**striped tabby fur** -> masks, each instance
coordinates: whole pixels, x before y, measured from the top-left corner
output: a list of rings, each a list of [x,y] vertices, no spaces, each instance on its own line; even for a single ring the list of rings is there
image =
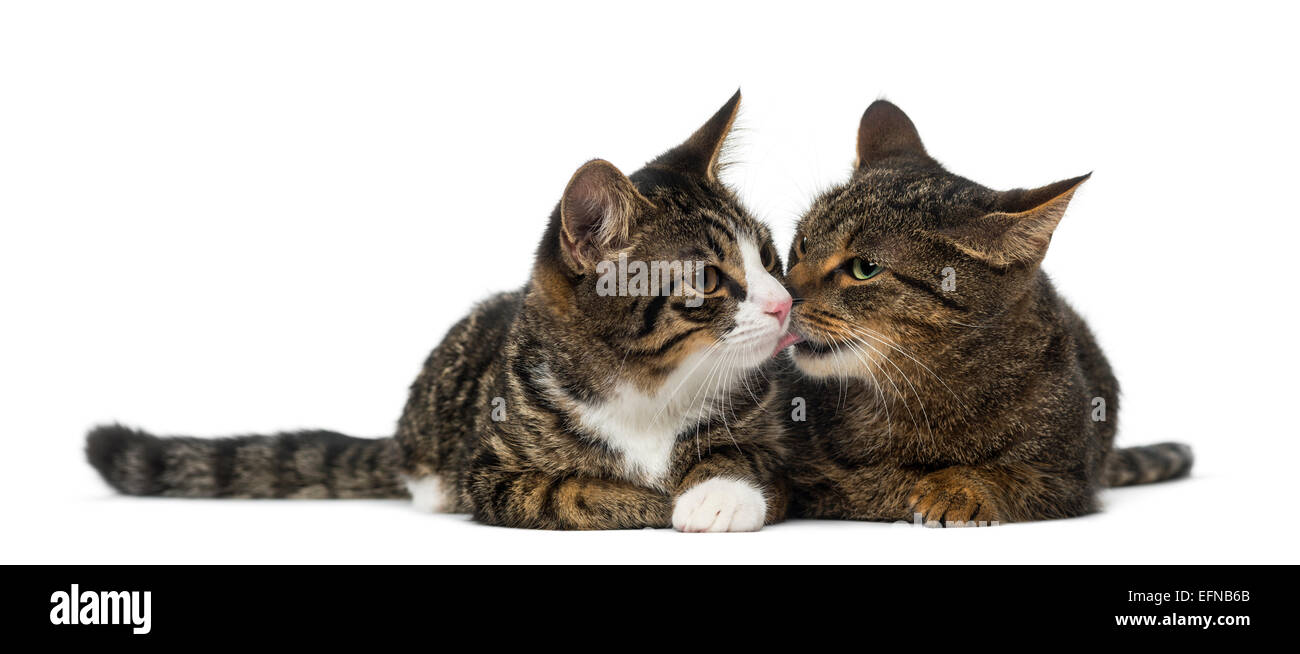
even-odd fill
[[[1182,443],[1168,442],[1157,444],[1113,449],[1107,457],[1103,471],[1103,482],[1108,488],[1150,483],[1183,477],[1190,473],[1194,458],[1190,447]]]
[[[361,439],[325,431],[304,431],[274,435],[208,439],[185,437],[161,438],[118,425],[98,427],[88,435],[87,457],[114,489],[128,495],[157,495],[175,497],[270,498],[378,498],[405,497],[406,491],[396,472],[400,461],[400,449],[392,439]]]

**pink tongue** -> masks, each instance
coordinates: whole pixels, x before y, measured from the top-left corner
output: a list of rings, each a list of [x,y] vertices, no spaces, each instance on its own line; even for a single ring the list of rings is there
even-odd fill
[[[785,334],[774,350],[772,356],[775,357],[786,348],[803,340],[802,336],[793,332]]]

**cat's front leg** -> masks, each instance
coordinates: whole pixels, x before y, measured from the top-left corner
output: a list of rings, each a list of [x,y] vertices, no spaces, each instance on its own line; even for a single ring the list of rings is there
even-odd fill
[[[677,487],[671,523],[676,530],[684,532],[742,532],[759,530],[764,524],[778,521],[784,517],[788,500],[788,493],[782,484],[756,480],[751,466],[743,460],[724,455],[709,455],[696,464]]]
[[[754,483],[741,479],[731,479],[716,477],[695,485],[678,496],[675,502],[672,518],[673,528],[683,532],[732,532],[755,531],[763,526],[768,506],[761,490]]]
[[[1092,488],[1084,472],[1084,466],[1063,469],[1059,462],[1043,462],[1030,459],[1005,460],[1020,455],[1015,450],[1006,454],[1001,461],[971,466],[956,466],[929,473],[913,486],[909,496],[912,519],[918,514],[927,526],[986,526],[1000,523],[1075,517],[1095,510]]]
[[[912,488],[908,498],[909,510],[913,517],[918,516],[926,526],[960,527],[996,525],[1004,519],[999,489],[993,488],[987,477],[976,467],[957,466],[926,474]]]
[[[522,528],[576,530],[635,529],[649,527],[660,528],[668,526],[670,505],[667,494],[622,481],[577,475],[558,476],[554,474],[531,470],[517,470],[486,466],[472,469],[469,474],[468,488],[475,517],[483,523]]]

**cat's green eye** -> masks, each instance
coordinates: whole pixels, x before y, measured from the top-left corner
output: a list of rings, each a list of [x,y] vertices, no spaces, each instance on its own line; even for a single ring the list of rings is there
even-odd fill
[[[872,278],[883,272],[884,267],[878,264],[872,263],[861,258],[854,258],[850,270],[855,279],[864,281]]]

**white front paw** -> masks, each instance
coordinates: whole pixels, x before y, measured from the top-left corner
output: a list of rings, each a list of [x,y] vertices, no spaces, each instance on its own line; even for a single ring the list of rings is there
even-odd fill
[[[714,478],[694,486],[677,498],[672,517],[673,528],[683,532],[729,532],[756,531],[763,526],[766,513],[766,502],[761,492],[750,483],[722,478]]]

